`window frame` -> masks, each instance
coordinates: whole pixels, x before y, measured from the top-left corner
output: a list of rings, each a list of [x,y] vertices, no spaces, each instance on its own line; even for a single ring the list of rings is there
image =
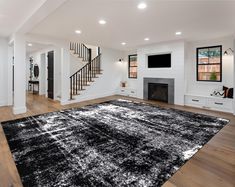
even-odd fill
[[[138,68],[138,64],[135,66],[130,66],[130,59],[132,56],[136,56],[137,59],[137,54],[131,54],[133,55],[128,55],[128,78],[133,79],[137,79],[138,75],[138,71],[136,71],[136,77],[130,77],[130,71],[131,67],[135,67]],[[138,63],[138,62],[137,61],[137,63]]]
[[[217,46],[212,46],[202,47],[196,48],[196,59],[197,63],[196,67],[197,75],[196,74],[197,78],[197,81],[200,82],[222,82],[222,63],[223,65],[222,60],[222,45],[215,45]],[[199,80],[199,65],[216,65],[220,65],[220,80]],[[199,50],[204,49],[208,49],[208,52],[210,48],[220,48],[220,63],[215,63],[211,64],[213,63],[210,64],[209,62],[207,64],[199,64],[199,60],[198,56],[199,54]],[[209,60],[209,59],[208,57],[208,62]]]

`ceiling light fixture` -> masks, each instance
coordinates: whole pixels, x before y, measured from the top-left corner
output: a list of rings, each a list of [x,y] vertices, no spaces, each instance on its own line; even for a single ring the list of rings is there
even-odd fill
[[[124,42],[120,43],[123,45],[126,45],[126,43]]]
[[[137,7],[139,8],[137,9],[145,9],[147,7],[146,3],[142,2],[143,3],[139,3]]]
[[[174,34],[178,36],[182,34],[183,33],[179,31]]]
[[[32,47],[32,43],[28,43],[28,46],[31,47]]]
[[[105,20],[99,20],[99,24],[103,25],[107,23],[106,22]]]
[[[149,41],[149,38],[146,38],[143,40],[148,41]]]
[[[76,30],[75,33],[77,34],[81,34],[83,32],[80,30]]]

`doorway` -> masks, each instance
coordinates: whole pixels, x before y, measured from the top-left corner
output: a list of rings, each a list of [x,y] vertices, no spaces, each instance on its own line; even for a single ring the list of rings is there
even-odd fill
[[[48,51],[48,57],[47,55],[48,59],[48,82],[47,86],[48,84],[48,91],[47,89],[48,94],[48,98],[54,99],[54,51],[50,51],[49,53]]]

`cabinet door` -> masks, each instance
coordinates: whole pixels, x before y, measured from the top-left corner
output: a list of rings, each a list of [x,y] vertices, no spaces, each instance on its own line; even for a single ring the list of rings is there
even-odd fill
[[[194,96],[185,96],[185,104],[187,105],[194,106],[205,107],[206,103],[206,99],[202,97]]]
[[[217,98],[219,99],[215,98],[209,98],[208,101],[208,106],[212,108],[213,109],[214,109],[226,112],[231,112],[233,107],[232,103],[234,102],[230,99],[229,99],[225,98],[227,99]]]

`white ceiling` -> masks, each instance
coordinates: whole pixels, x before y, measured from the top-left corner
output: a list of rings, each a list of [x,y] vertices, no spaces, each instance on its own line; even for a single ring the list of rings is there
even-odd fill
[[[130,49],[134,49],[139,46],[159,42],[183,39],[188,40],[201,40],[232,35],[235,33],[235,1],[217,0],[209,0],[205,1],[199,0],[183,0],[185,1],[175,0],[170,1],[168,0],[67,0],[63,5],[58,8],[37,25],[28,33],[44,35],[67,40],[82,42],[93,45],[96,45],[124,50]],[[44,0],[0,0],[0,35],[8,35],[15,31],[19,23],[23,22],[33,9],[39,6]],[[147,2],[147,8],[144,10],[137,9],[137,4],[141,1]],[[107,21],[107,25],[99,25],[98,20],[102,18]],[[78,35],[73,32],[78,29],[82,30],[82,34]],[[182,31],[182,36],[175,36],[175,31]],[[147,37],[151,39],[148,42],[143,40]],[[127,42],[126,46],[121,45],[122,42]]]
[[[34,42],[27,42],[26,45],[26,53],[28,54],[32,54],[32,53],[40,51],[50,47],[52,46],[48,44],[47,46],[47,44],[43,44]],[[32,46],[28,46],[29,43],[33,45]]]
[[[235,28],[235,1],[214,1],[210,0],[206,1],[182,1],[176,0],[174,1],[144,0],[147,4],[147,8],[144,10],[137,9],[138,0],[69,0],[33,29],[31,33],[38,34],[49,35],[60,38],[84,42],[90,44],[109,47],[119,49],[132,49],[138,46],[157,42],[182,39],[193,40],[201,40],[225,36],[234,34]],[[98,20],[102,18],[107,21],[107,25],[99,25]],[[78,35],[73,32],[77,29],[82,30],[82,34]],[[182,36],[175,36],[175,31],[182,31]],[[149,37],[150,41],[144,41],[144,37]],[[126,42],[127,46],[122,46],[120,42]]]
[[[0,36],[6,37],[10,35],[16,31],[19,27],[19,26],[23,24],[26,19],[27,19],[29,15],[33,13],[36,8],[45,0],[0,0]]]

